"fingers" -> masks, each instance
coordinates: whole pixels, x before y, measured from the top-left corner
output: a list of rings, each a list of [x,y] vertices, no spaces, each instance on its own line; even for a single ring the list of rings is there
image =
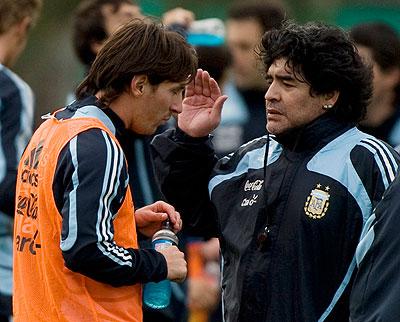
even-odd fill
[[[163,221],[169,218],[169,220],[172,226],[172,230],[176,233],[182,229],[182,221],[179,212],[177,212],[173,206],[163,201],[158,201],[152,205],[154,205],[154,211],[158,213],[159,215],[163,215]]]
[[[187,264],[184,258],[184,254],[175,246],[171,246],[163,249],[157,249],[165,257],[167,264],[168,269],[168,273],[167,278],[174,281],[178,282],[182,282],[186,278],[187,272]]]
[[[202,72],[204,72],[200,69],[198,69],[195,76],[191,82],[186,86],[185,91],[185,98],[192,96],[196,94],[201,94],[202,92]]]
[[[202,79],[203,71],[202,69],[198,69],[196,75],[194,79],[194,94],[201,95],[203,92],[203,84]]]
[[[156,212],[150,209],[149,206],[148,206],[135,210],[135,218],[136,224],[138,227],[142,227],[146,226],[150,223],[160,222],[160,223],[168,219],[168,214],[160,212]]]
[[[185,98],[189,97],[194,95],[194,78],[187,86],[186,84],[185,91]]]
[[[146,214],[147,223],[148,222],[160,222],[164,221],[168,219],[168,215],[165,213],[150,212]]]
[[[224,102],[228,99],[228,96],[224,95],[219,97],[218,97],[215,102],[212,111],[211,109],[211,114],[212,118],[216,119],[220,119]]]
[[[166,202],[159,200],[161,201],[158,201],[153,204],[154,206],[154,211],[161,212],[165,212],[168,214],[169,214],[175,211],[175,208],[171,205]]]
[[[175,233],[179,232],[182,228],[182,221],[179,212],[175,211],[169,215],[170,221],[172,225],[172,229]]]
[[[202,74],[202,79],[201,77],[202,85],[202,94],[207,97],[209,97],[211,96],[211,92],[210,83],[212,79],[207,71],[204,71]]]
[[[180,215],[177,211],[176,213],[178,217],[173,225],[173,227],[172,228],[175,233],[179,232],[182,229],[183,223],[180,217]]]
[[[209,96],[214,100],[221,96],[221,91],[217,82],[212,78],[209,79],[209,84],[210,94]]]
[[[186,90],[186,97],[194,95],[202,95],[206,97],[210,97],[214,100],[221,96],[221,91],[217,82],[211,77],[207,71],[203,71],[202,69],[198,69],[195,77],[193,81],[187,85]]]

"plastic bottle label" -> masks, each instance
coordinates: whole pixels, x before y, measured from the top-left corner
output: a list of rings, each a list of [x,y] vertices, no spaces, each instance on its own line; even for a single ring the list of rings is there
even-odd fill
[[[153,243],[154,249],[158,250],[160,249],[164,249],[174,244],[170,241],[165,239],[158,239],[160,240],[153,241]]]

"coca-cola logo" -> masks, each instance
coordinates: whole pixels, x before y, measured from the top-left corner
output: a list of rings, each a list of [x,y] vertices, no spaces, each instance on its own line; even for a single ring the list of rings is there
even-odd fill
[[[252,182],[251,183],[248,179],[245,184],[244,191],[260,191],[262,189],[262,185],[264,181],[265,180],[256,180]]]

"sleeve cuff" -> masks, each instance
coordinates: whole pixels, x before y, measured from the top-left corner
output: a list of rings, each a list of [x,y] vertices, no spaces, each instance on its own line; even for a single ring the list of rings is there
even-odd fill
[[[175,133],[175,141],[192,144],[200,143],[204,143],[208,141],[210,139],[211,135],[209,135],[202,137],[191,137],[191,136],[187,134],[179,128],[177,126]]]

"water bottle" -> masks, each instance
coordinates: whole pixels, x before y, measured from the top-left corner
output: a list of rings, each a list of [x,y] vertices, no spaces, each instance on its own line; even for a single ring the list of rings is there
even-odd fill
[[[157,282],[150,282],[145,284],[143,294],[143,300],[145,305],[151,308],[156,309],[161,309],[166,307],[169,305],[171,294],[171,282],[167,279]],[[154,235],[152,239],[152,244],[155,250],[162,249],[173,245],[178,246],[178,238],[171,229],[170,223],[168,220],[163,223],[161,230],[157,231]]]

